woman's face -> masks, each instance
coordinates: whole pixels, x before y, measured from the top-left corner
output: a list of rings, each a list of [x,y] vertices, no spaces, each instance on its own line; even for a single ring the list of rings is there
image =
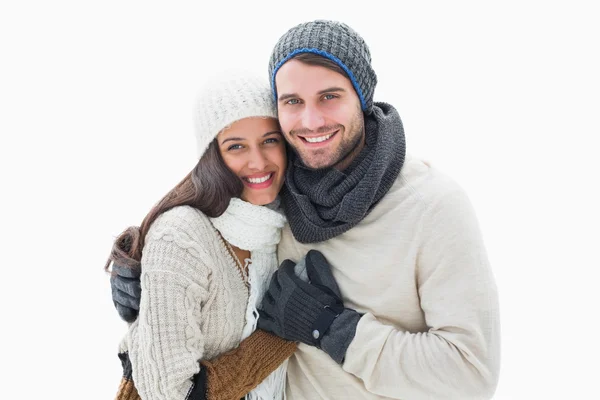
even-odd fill
[[[275,200],[284,182],[284,175],[287,162],[285,144],[277,119],[260,117],[252,117],[237,121],[217,135],[217,139],[221,156],[230,170],[240,178],[244,186],[241,198],[246,201],[256,205],[265,205]]]

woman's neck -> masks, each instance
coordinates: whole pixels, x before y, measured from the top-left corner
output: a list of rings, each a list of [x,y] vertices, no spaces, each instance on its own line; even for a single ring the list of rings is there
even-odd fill
[[[239,264],[243,269],[245,265],[246,266],[244,271],[243,271],[245,276],[247,276],[248,272],[245,260],[251,258],[251,254],[250,251],[241,249],[231,244],[230,243],[231,248],[233,251],[235,256],[239,262]]]

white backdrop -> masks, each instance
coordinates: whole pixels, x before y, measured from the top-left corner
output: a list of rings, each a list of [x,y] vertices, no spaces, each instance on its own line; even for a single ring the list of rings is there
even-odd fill
[[[125,330],[111,303],[108,280],[102,268],[114,237],[127,225],[138,224],[151,206],[195,165],[191,110],[195,88],[209,72],[235,62],[266,73],[269,52],[281,34],[297,23],[318,18],[338,19],[355,28],[369,43],[379,81],[374,100],[394,103],[404,121],[409,152],[429,160],[465,186],[477,211],[500,292],[502,320],[502,371],[495,399],[590,398],[597,390],[599,352],[597,283],[599,214],[597,140],[600,133],[599,16],[589,1],[395,2],[394,8],[375,1],[230,2],[126,1],[21,1],[0,4],[0,153],[3,274],[0,295],[1,318],[2,399],[29,398],[112,399],[121,375],[115,347]]]

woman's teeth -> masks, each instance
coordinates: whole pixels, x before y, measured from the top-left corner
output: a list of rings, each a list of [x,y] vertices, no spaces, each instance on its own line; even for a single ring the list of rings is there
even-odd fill
[[[245,180],[251,183],[256,184],[265,182],[270,179],[273,174],[272,173],[260,178],[245,178]]]

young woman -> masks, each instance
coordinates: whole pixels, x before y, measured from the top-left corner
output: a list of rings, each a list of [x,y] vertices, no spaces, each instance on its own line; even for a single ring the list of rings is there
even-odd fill
[[[152,209],[139,227],[130,227],[118,237],[106,266],[134,275],[141,270],[141,300],[138,317],[130,326],[120,348],[120,357],[125,370],[117,399],[236,399],[245,396],[249,399],[283,399],[287,358],[293,353],[296,345],[256,329],[258,317],[257,307],[261,302],[271,275],[277,267],[276,248],[285,219],[278,206],[278,194],[283,184],[286,161],[285,143],[276,118],[276,111],[268,83],[250,75],[239,74],[213,80],[201,91],[195,110],[197,146],[199,161],[192,171]]]

